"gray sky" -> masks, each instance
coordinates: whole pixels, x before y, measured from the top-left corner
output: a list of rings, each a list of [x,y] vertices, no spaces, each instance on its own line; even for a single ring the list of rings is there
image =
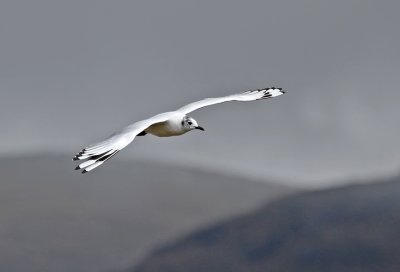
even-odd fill
[[[340,0],[336,1],[238,1],[234,0],[212,1],[109,1],[89,0],[85,1],[1,1],[0,6],[0,106],[0,154],[43,152],[64,152],[72,155],[83,146],[100,140],[127,124],[205,97],[219,96],[249,89],[275,85],[287,89],[287,94],[273,100],[250,103],[228,103],[195,112],[193,116],[207,129],[206,133],[194,132],[178,138],[162,139],[151,137],[140,138],[123,152],[120,157],[144,158],[183,164],[199,163],[203,166],[249,175],[280,179],[286,182],[323,185],[338,180],[397,172],[400,164],[399,126],[398,122],[400,94],[398,80],[400,69],[399,1]]]

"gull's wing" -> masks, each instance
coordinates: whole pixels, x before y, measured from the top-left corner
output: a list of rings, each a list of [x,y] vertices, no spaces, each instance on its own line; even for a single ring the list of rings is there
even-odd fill
[[[162,113],[145,120],[140,121],[130,125],[126,127],[120,131],[114,134],[105,140],[96,144],[87,147],[83,149],[77,154],[75,156],[73,160],[87,160],[76,167],[76,170],[83,169],[82,173],[88,172],[99,166],[109,159],[115,155],[122,149],[132,142],[137,135],[150,126],[156,123],[167,121],[172,115],[172,113]]]
[[[249,101],[265,99],[278,96],[284,93],[281,88],[271,87],[273,88],[268,88],[256,90],[252,90],[237,94],[235,94],[223,97],[215,98],[208,98],[195,102],[189,104],[185,106],[178,109],[177,111],[181,112],[185,114],[189,113],[198,109],[204,107],[229,101]]]

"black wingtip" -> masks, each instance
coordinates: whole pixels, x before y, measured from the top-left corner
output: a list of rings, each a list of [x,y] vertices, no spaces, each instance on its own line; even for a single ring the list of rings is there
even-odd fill
[[[75,169],[76,170],[80,170],[81,169],[78,165]]]
[[[89,171],[83,170],[82,173],[83,174],[87,173]]]

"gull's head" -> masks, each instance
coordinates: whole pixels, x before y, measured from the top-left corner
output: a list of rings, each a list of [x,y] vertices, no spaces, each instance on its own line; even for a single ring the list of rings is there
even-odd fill
[[[188,131],[197,129],[202,131],[206,131],[205,130],[203,127],[199,126],[197,122],[194,118],[190,117],[185,117],[182,122],[182,125],[184,129]]]

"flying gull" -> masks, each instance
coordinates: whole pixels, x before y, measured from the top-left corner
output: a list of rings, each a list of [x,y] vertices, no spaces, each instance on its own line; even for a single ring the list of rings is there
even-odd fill
[[[145,120],[140,121],[132,124],[115,133],[108,138],[101,142],[94,144],[83,149],[72,159],[75,160],[86,160],[77,166],[75,170],[83,169],[82,173],[88,172],[96,168],[111,158],[133,141],[136,136],[143,136],[147,134],[151,134],[160,137],[179,136],[193,130],[199,130],[204,131],[203,127],[199,126],[195,119],[186,115],[200,108],[229,101],[250,101],[266,99],[278,96],[285,92],[280,88],[271,87],[269,88],[253,90],[218,98],[208,98],[195,102],[189,104],[174,111],[162,113]]]

